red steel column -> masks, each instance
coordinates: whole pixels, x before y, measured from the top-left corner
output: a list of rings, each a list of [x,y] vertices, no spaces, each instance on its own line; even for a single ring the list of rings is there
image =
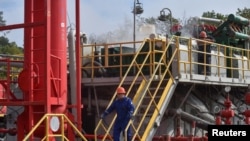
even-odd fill
[[[37,26],[33,26],[24,28],[24,67],[18,78],[18,82],[24,96],[24,101],[30,102],[25,107],[24,111],[18,120],[18,132],[20,129],[20,133],[25,133],[27,134],[42,116],[47,113],[62,113],[66,112],[67,98],[67,42],[66,17],[67,13],[66,0],[25,0],[25,15],[24,26],[33,23],[42,23]],[[44,129],[41,128],[41,130],[36,131],[34,136],[44,136]]]

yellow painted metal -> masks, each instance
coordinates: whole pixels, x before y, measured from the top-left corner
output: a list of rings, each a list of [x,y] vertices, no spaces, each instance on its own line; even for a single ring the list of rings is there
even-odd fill
[[[105,132],[103,136],[103,137],[102,141],[103,141],[107,140],[105,139],[111,137],[111,130],[113,125],[116,118],[116,114],[108,125],[104,125],[104,120],[101,119],[98,123],[95,129],[95,140],[97,140],[97,137],[99,133],[99,131],[104,130]],[[134,66],[135,67],[138,68],[139,73],[141,70],[140,66],[137,64],[135,59],[136,59],[138,55],[137,53],[133,59],[131,64],[127,70],[127,71],[124,75],[124,77],[122,77],[121,81],[118,87],[122,86],[123,82],[124,82],[126,77],[128,74],[129,70],[132,70]],[[133,81],[131,82],[131,86],[132,86],[135,85],[136,81],[137,77],[138,79],[138,75],[139,74],[135,75]],[[109,107],[115,99],[116,97],[116,92],[115,92],[110,102],[107,107]],[[150,52],[148,52],[145,57],[145,59],[142,64],[142,66],[145,64],[146,60],[150,55]],[[128,95],[132,89],[131,87],[127,90],[127,97]],[[145,41],[140,45],[143,46],[147,40]],[[143,78],[141,79],[147,79],[143,76],[142,76]],[[109,127],[106,127],[107,126]]]
[[[155,100],[157,93],[159,93],[160,86],[163,82],[163,79],[160,79],[157,86],[155,87],[155,91],[152,93],[148,91],[149,96],[150,94],[151,99],[149,103],[147,105],[146,110],[144,114],[141,118],[141,121],[143,121],[144,121],[147,116],[148,118],[148,112],[150,107],[155,107],[155,108],[154,112],[149,121],[148,124],[147,128],[144,130],[142,135],[139,134],[139,131],[142,126],[142,124],[143,122],[140,122],[138,126],[136,128],[134,122],[130,122],[126,129],[127,130],[129,125],[130,125],[134,128],[135,132],[132,140],[136,138],[136,137],[140,139],[138,140],[143,140],[147,139],[150,131],[151,130],[155,120],[159,114],[160,110],[160,107],[163,106],[164,103],[163,102],[167,93],[169,90],[172,83],[173,78],[169,70],[171,62],[173,61],[173,57],[175,56],[176,52],[175,50],[173,53],[173,55],[169,61],[169,63],[166,62],[165,57],[166,50],[168,49],[169,45],[166,47],[162,47],[164,48],[163,51],[154,51],[156,52],[160,52],[162,53],[161,58],[157,61],[159,62],[154,62],[155,66],[153,70],[154,70],[151,77],[149,82],[147,83],[152,83],[152,81],[155,78],[156,74],[163,78],[165,78],[167,74],[169,75],[169,79],[170,79],[165,88],[163,94],[161,93],[160,101],[159,102],[155,101]],[[159,71],[162,65],[166,67],[165,71],[163,72],[161,72]],[[150,89],[149,85],[144,89]],[[138,107],[136,108],[135,113],[136,115]],[[140,105],[141,105],[141,103],[137,104]]]
[[[119,68],[128,67],[126,74],[120,73],[121,82],[120,82],[119,86],[123,85],[129,71],[134,67],[138,70],[134,75],[134,78],[129,87],[127,91],[127,96],[133,97],[133,103],[136,105],[134,115],[135,117],[138,112],[139,108],[142,104],[142,100],[146,97],[151,97],[147,105],[145,105],[145,114],[141,116],[141,120],[137,123],[130,121],[126,129],[126,131],[130,125],[133,131],[134,136],[133,139],[137,138],[139,140],[146,140],[150,131],[154,125],[156,119],[159,113],[159,109],[164,105],[164,101],[167,97],[172,86],[175,82],[175,78],[179,76],[181,73],[185,73],[190,76],[194,74],[195,65],[200,65],[214,67],[217,71],[217,76],[221,77],[222,68],[223,69],[237,70],[233,68],[222,65],[222,62],[218,61],[218,64],[205,64],[197,62],[193,58],[194,55],[199,53],[208,54],[220,60],[224,60],[226,65],[226,59],[229,57],[223,56],[219,53],[211,53],[201,52],[197,50],[197,46],[192,42],[201,42],[201,40],[192,38],[186,38],[174,36],[167,42],[160,39],[145,39],[142,43],[140,47],[147,43],[149,44],[149,48],[147,52],[140,52],[140,48],[135,54],[130,66],[126,66],[120,65]],[[250,68],[250,60],[243,57],[236,58],[230,57],[240,62],[243,67],[241,68],[237,68],[238,72],[242,72],[242,78],[247,78],[245,75]],[[107,130],[101,120],[98,124],[95,130],[95,135],[98,135],[98,131],[103,127],[106,132],[105,137],[110,136],[110,130],[113,125],[115,117],[115,115]],[[160,86],[163,82],[163,78],[167,77],[168,81],[164,90],[163,91],[159,101],[155,101],[158,91],[159,93]],[[233,47],[223,45],[214,43],[212,44],[217,48],[217,52],[224,51],[228,48],[233,51]],[[141,83],[137,89],[136,93],[132,96],[131,91],[135,85],[135,81],[140,77],[142,78]],[[146,129],[141,134],[140,132],[144,120],[150,115],[148,114],[152,114],[149,121]],[[155,90],[152,93],[150,90],[150,84],[158,77],[160,78],[157,86],[154,87]],[[247,58],[249,58],[250,51],[245,49],[238,49],[240,52],[240,54],[247,54]],[[144,74],[143,69],[141,69],[145,66],[149,66],[150,74]],[[170,58],[166,59],[167,53],[171,45],[172,50]],[[141,62],[138,62],[137,57],[140,55],[144,55],[145,59]],[[173,63],[176,63],[176,70],[170,70],[171,66],[173,66]],[[154,49],[159,42],[163,44],[159,47],[162,49]],[[148,113],[151,107],[155,107],[154,111],[153,113]],[[182,53],[186,53],[188,57],[183,59]],[[111,100],[109,106],[114,99],[116,94],[114,96]],[[208,42],[203,40],[204,44],[208,44]],[[185,49],[181,48],[181,45],[186,47]],[[166,69],[163,73],[162,68]],[[158,58],[156,62],[156,53]],[[113,66],[105,66],[108,68]],[[246,63],[247,67],[243,65]],[[174,77],[172,73],[175,73]]]
[[[159,111],[156,109],[158,109],[163,106],[165,98],[166,98],[169,91],[171,87],[174,82],[174,80],[173,79],[169,79],[169,80],[166,87],[165,86],[164,92],[163,92],[159,102],[157,105],[157,108],[155,109],[153,114],[147,126],[146,130],[145,130],[141,139],[142,140],[146,141],[146,140],[148,137],[150,131],[153,127],[155,123],[156,119],[159,115]]]
[[[23,140],[23,141],[27,141],[36,130],[40,127],[43,122],[47,123],[46,124],[46,128],[45,126],[46,131],[46,135],[42,139],[42,141],[44,140],[48,141],[50,137],[61,137],[63,141],[64,140],[70,140],[65,136],[64,132],[65,132],[64,124],[67,123],[72,127],[77,134],[83,141],[87,141],[87,140],[84,136],[71,121],[66,115],[62,114],[45,114],[32,129],[26,136]],[[51,134],[49,131],[50,123],[49,121],[51,116],[59,117],[57,118],[61,119],[61,131],[60,133],[62,134]]]
[[[136,92],[136,93],[133,99],[133,103],[136,107],[138,104],[138,103],[142,96],[141,95],[142,92],[145,88],[146,82],[145,78],[141,83],[137,91]]]

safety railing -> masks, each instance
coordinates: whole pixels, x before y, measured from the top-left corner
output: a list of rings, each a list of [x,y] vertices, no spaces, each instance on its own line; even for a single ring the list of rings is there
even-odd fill
[[[13,92],[13,88],[14,89],[12,86],[17,84],[18,78],[19,73],[22,71],[23,67],[23,61],[24,57],[21,55],[14,55],[0,54],[0,79],[1,91],[3,91],[4,96],[0,96],[0,99],[4,101],[5,103],[9,103],[10,99],[17,99]],[[6,104],[1,104],[4,105]]]
[[[14,56],[0,54],[0,80],[4,80],[8,79],[9,76],[10,78],[10,80],[17,80],[18,75],[21,71],[23,67],[23,56],[16,56],[12,55]]]
[[[131,61],[130,59],[129,67],[120,61],[116,66],[125,70],[126,70],[125,74],[120,73],[116,76],[121,78],[120,86],[122,85],[132,69],[134,67],[136,71],[133,75],[133,80],[127,91],[127,96],[132,97],[144,97],[146,92],[151,99],[147,105],[142,104],[140,100],[133,99],[133,103],[136,100],[138,105],[146,106],[144,113],[150,111],[148,107],[152,105],[156,108],[154,113],[144,114],[140,117],[140,121],[136,122],[135,125],[132,121],[128,124],[132,126],[135,134],[134,138],[146,139],[148,135],[141,134],[142,130],[138,131],[142,126],[142,121],[150,115],[151,119],[147,124],[143,126],[151,125],[143,129],[143,132],[149,133],[153,124],[160,112],[159,108],[166,106],[164,102],[160,100],[156,101],[157,93],[165,93],[164,98],[159,99],[166,99],[167,95],[170,91],[171,87],[175,82],[174,80],[179,78],[180,74],[184,73],[191,75],[195,74],[205,76],[210,76],[230,78],[237,78],[245,79],[248,77],[249,69],[249,51],[247,50],[215,43],[192,38],[174,37],[168,42],[170,43],[166,46],[158,45],[158,43],[165,43],[156,39],[152,40],[148,39],[143,42]],[[111,138],[111,129],[117,115],[114,115],[113,120],[106,125],[102,120],[98,123],[95,132],[95,136],[102,133],[97,131],[101,128],[103,128],[104,132],[103,140]],[[158,92],[160,82],[165,79],[161,78],[168,78],[168,83],[165,83],[165,90]],[[162,79],[158,82],[158,86],[154,87],[155,91],[152,92],[147,90],[152,89],[152,80],[158,78]],[[120,59],[129,59],[123,56],[122,51],[118,53]],[[138,116],[139,108],[135,108],[135,116]],[[109,107],[111,103],[115,98],[115,93],[107,107]],[[138,90],[135,95],[130,95],[133,90]],[[104,54],[102,57],[107,58],[110,52]],[[210,67],[210,73],[205,72],[207,67]],[[203,68],[204,72],[199,72],[198,68]],[[196,43],[202,42],[203,46],[201,47]],[[107,65],[103,68],[107,69],[112,66]],[[236,70],[238,72],[238,76],[234,75]],[[137,80],[140,85],[134,85]],[[143,95],[142,89],[146,91]],[[158,46],[162,49],[157,50]],[[206,49],[210,46],[210,49]]]
[[[250,77],[250,51],[239,47],[235,47],[202,40],[193,38],[187,38],[174,36],[174,39],[171,44],[172,52],[175,48],[180,55],[174,59],[178,62],[178,70],[175,70],[175,73],[196,74],[207,76],[212,76],[229,78],[233,78],[246,79]],[[83,53],[81,58],[82,64],[82,71],[83,77],[92,79],[100,77],[118,77],[122,78],[132,61],[135,56],[133,46],[133,42],[126,42],[122,43],[104,44],[89,45],[85,45],[81,48]],[[140,66],[144,59],[146,52],[142,51],[138,53],[140,57],[138,58],[141,60],[138,65]],[[198,42],[202,42],[204,45],[203,50],[199,49]],[[138,52],[139,45],[143,42],[139,41],[141,42],[136,42],[136,52]],[[128,76],[134,76],[133,69],[128,73]],[[168,61],[171,56],[171,50],[167,55],[166,54]],[[148,75],[153,72],[149,69],[145,68],[144,71],[148,71]],[[150,62],[145,62],[145,66],[151,66]],[[159,55],[155,54],[154,58],[159,59]],[[199,68],[203,68],[204,72],[199,72]],[[206,73],[206,68],[210,68],[210,72]],[[207,50],[209,46],[210,50],[208,53]],[[155,42],[156,48],[157,46],[157,42]],[[198,56],[203,56],[202,58]]]
[[[41,139],[42,141],[51,139],[52,138],[59,138],[62,140],[64,140],[69,141],[69,140],[65,134],[67,128],[73,128],[74,132],[75,130],[75,134],[74,136],[78,135],[80,139],[84,140],[82,141],[87,141],[87,140],[83,135],[71,121],[66,115],[62,114],[45,114],[37,123],[32,129],[26,136],[23,140],[24,141],[28,141],[34,133],[39,127],[44,126],[43,124],[45,123],[45,136]],[[67,123],[67,127],[66,129],[64,123]],[[52,119],[53,117],[53,121]]]
[[[159,53],[159,59],[153,61],[153,65],[154,69],[153,68],[152,74],[150,78],[146,80],[146,84],[140,84],[144,86],[143,90],[137,89],[139,90],[133,98],[133,102],[137,101],[133,115],[138,121],[130,120],[130,121],[125,130],[125,138],[127,141],[127,132],[130,126],[133,133],[132,140],[146,140],[150,138],[152,139],[152,133],[157,130],[156,121],[159,122],[162,117],[163,113],[162,113],[166,108],[168,104],[169,99],[171,99],[171,91],[177,84],[175,79],[170,70],[174,59],[178,54],[177,50],[171,52],[171,56],[168,56],[167,60],[167,54],[170,50],[171,47],[169,43],[161,42],[167,45],[162,45],[161,51],[156,51],[158,50],[150,49],[152,50],[151,54],[156,54],[161,52],[161,56]],[[155,43],[151,48],[154,48]],[[142,71],[137,73],[143,73]],[[143,110],[143,112],[139,111]]]
[[[86,45],[82,46],[81,51],[82,54],[80,60],[81,58],[82,69],[81,67],[82,72],[82,76],[86,78],[105,77],[122,77],[125,73],[131,62],[134,57],[135,51],[139,48],[142,41],[137,41],[139,42],[126,42],[118,43],[102,44],[98,44]],[[134,74],[130,71],[130,75]]]
[[[0,58],[0,80],[1,90],[3,94],[3,95],[0,96],[0,101],[3,102],[1,105],[9,104],[11,103],[10,100],[13,99],[15,100],[18,99],[14,93],[13,94],[14,89],[18,89],[17,88],[12,86],[16,86],[18,80],[18,76],[21,71],[22,71],[23,61],[23,57],[20,56],[12,58],[13,56],[4,55],[0,55],[1,56],[4,58]]]
[[[115,120],[114,120],[116,117],[116,115],[115,115],[112,121],[108,124],[106,124],[106,121],[101,119],[97,125],[95,131],[95,140],[97,140],[99,134],[104,134],[103,138],[102,136],[102,141],[106,140],[107,139],[112,139],[112,137],[110,133]],[[129,70],[133,70],[131,63],[131,62],[135,62],[135,59],[133,59],[138,57],[138,53],[137,55],[136,53],[134,57],[129,64],[128,69]],[[136,80],[140,79],[139,78],[137,73],[131,83],[132,87],[135,84]],[[145,60],[146,60],[145,58],[148,58],[149,56],[149,52],[146,53],[148,54],[144,53],[143,52],[144,57],[145,57],[142,63],[141,65],[145,64]],[[124,77],[122,78],[120,86],[123,82],[124,82],[127,75],[128,75],[129,71],[125,71]],[[114,95],[111,100],[108,106],[110,106],[112,101],[114,100],[116,96]],[[131,88],[130,87],[127,91],[127,94],[133,89]],[[141,80],[145,79],[145,76],[142,76]],[[141,43],[141,46],[144,46],[145,42],[144,41],[142,45]],[[137,65],[136,67],[138,68],[139,66]],[[140,68],[139,71],[141,70]],[[141,47],[140,48],[141,50]]]
[[[130,121],[129,125],[132,125],[132,129],[134,133],[134,138],[138,138],[143,140],[147,138],[150,130],[155,130],[152,128],[156,118],[159,118],[158,115],[162,115],[164,114],[159,114],[166,103],[165,100],[172,85],[173,85],[174,79],[169,70],[171,62],[173,62],[173,56],[167,59],[167,50],[169,50],[169,45],[166,46],[166,41],[160,39],[156,39],[152,40],[148,39],[143,42],[135,55],[126,72],[123,76],[119,85],[121,87],[124,83],[126,78],[131,70],[137,70],[134,74],[133,81],[129,85],[127,89],[127,96],[132,98],[135,105],[135,110],[134,115],[140,120],[134,123]],[[105,125],[106,121],[101,120],[97,125],[95,132],[96,138],[102,131],[104,135],[102,139],[103,140],[111,138],[111,129],[113,125],[116,118],[115,114],[111,121],[106,124]],[[146,128],[143,123],[143,122],[149,118],[149,122]],[[108,106],[109,107],[116,96],[116,94],[114,94]],[[176,50],[173,54],[175,55],[177,52]],[[144,110],[144,112],[140,113],[141,110]],[[133,90],[138,90],[134,93]],[[139,81],[138,85],[135,83]],[[141,114],[140,118],[137,116]],[[171,80],[173,81],[166,81]]]
[[[249,79],[250,75],[250,63],[249,59],[250,55],[250,50],[237,47],[230,46],[202,40],[193,38],[184,38],[178,37],[176,42],[174,43],[180,55],[178,59],[179,64],[179,73],[183,73],[193,75],[191,74],[196,74],[208,76],[213,76],[223,78]],[[197,45],[200,41],[203,45],[202,49],[198,49],[202,46]],[[200,72],[199,69],[204,70],[204,72]]]

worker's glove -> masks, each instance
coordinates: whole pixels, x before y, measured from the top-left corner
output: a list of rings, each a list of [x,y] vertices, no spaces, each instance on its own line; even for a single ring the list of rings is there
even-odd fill
[[[105,111],[102,115],[101,113],[101,119],[103,119],[107,116],[108,112]]]
[[[130,118],[132,120],[134,120],[135,116],[131,115]]]
[[[129,119],[134,120],[134,118],[133,113],[129,113]]]
[[[103,114],[101,114],[100,118],[103,119],[105,118],[105,115]]]

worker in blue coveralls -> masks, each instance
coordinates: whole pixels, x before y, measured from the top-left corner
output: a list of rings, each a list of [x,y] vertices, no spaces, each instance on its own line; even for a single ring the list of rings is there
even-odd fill
[[[121,132],[124,133],[124,131],[129,121],[133,118],[134,106],[130,98],[126,97],[126,92],[124,88],[122,87],[118,87],[116,91],[117,91],[117,99],[114,101],[113,102],[110,107],[109,106],[101,116],[102,120],[103,119],[109,114],[114,111],[116,111],[117,115],[114,125],[113,132],[113,137],[114,141],[120,141],[120,136]],[[130,126],[127,132],[127,140],[130,141],[131,141],[132,134],[131,131]]]

